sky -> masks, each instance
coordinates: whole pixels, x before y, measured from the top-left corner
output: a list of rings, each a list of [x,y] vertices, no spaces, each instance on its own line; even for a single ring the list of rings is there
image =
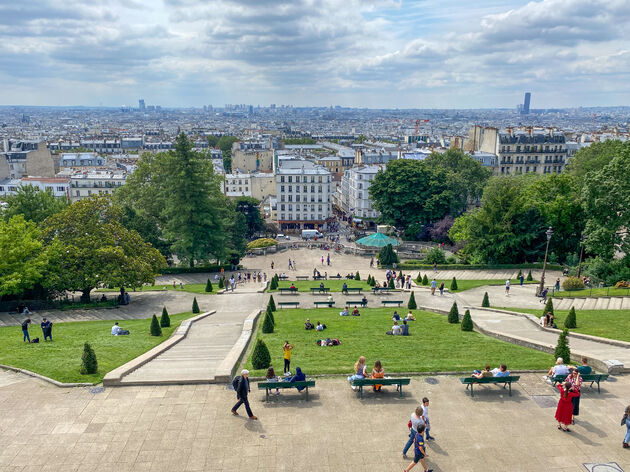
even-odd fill
[[[532,92],[532,108],[630,105],[630,0],[542,0],[529,2],[514,0],[245,0],[0,0],[0,105],[36,105],[137,106],[139,97],[149,104],[181,107],[240,103],[266,106],[272,103],[300,106],[341,106],[379,108],[480,108],[513,107],[522,102],[524,91]]]

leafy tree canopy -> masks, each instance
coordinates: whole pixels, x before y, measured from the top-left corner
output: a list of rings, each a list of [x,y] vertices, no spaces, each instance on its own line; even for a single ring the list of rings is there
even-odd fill
[[[25,220],[34,222],[38,224],[42,222],[48,217],[63,210],[67,205],[67,200],[64,198],[59,198],[55,197],[50,189],[43,191],[37,187],[30,185],[17,187],[16,194],[6,197],[7,206],[3,213],[4,217],[7,221],[15,215],[23,215]]]
[[[235,207],[236,211],[245,217],[246,225],[246,232],[244,233],[248,239],[254,236],[254,234],[258,233],[264,230],[265,225],[260,213],[259,207],[260,203],[257,199],[251,197],[247,197],[240,197],[235,200]]]
[[[583,178],[586,174],[600,170],[606,165],[615,157],[623,153],[627,153],[630,148],[630,142],[623,142],[616,140],[605,140],[607,141],[592,143],[590,146],[580,149],[569,161],[566,168],[567,172],[579,178]]]

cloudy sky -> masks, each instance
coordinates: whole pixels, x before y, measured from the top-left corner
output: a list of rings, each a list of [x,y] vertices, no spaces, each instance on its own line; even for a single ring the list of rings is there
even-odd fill
[[[437,108],[510,107],[521,101],[524,90],[533,92],[532,107],[630,105],[630,0],[543,0],[528,2],[515,0],[204,0],[0,0],[0,104],[49,105],[136,105],[139,97],[148,103],[166,106],[221,106],[225,103],[364,106],[368,107]]]

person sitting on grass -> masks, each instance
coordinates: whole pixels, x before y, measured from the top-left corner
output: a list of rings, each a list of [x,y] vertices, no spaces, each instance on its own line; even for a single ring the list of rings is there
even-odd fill
[[[355,306],[352,312],[352,316],[360,316],[360,314],[358,308]]]
[[[385,372],[385,371],[380,360],[376,360],[371,374],[370,378],[375,379],[380,378],[384,378]],[[374,391],[381,391],[382,385],[374,385],[373,388]]]
[[[391,331],[386,332],[387,335],[401,335],[402,333],[402,329],[400,325],[398,325],[398,321],[394,321],[394,325],[392,327]]]
[[[327,328],[325,324],[320,324],[319,320],[318,322],[317,320],[317,324],[315,328],[316,331],[322,331]]]
[[[401,327],[401,334],[404,336],[409,336],[409,326],[407,323],[407,319],[403,320],[403,323]]]
[[[542,378],[550,382],[551,382],[551,377],[560,376],[567,376],[569,373],[568,367],[566,366],[562,357],[558,357],[555,365],[551,367],[547,375]]]
[[[393,314],[391,319],[394,321],[400,321],[401,319],[400,315],[396,312],[398,311],[394,311],[394,314]]]
[[[416,321],[416,320],[411,310],[410,310],[406,316],[405,319],[407,321]]]
[[[124,330],[120,327],[118,322],[115,322],[115,323],[111,330],[111,334],[115,336],[126,335],[130,335],[129,330]]]
[[[486,365],[484,370],[483,371],[475,370],[471,376],[474,378],[479,379],[487,377],[492,377],[493,375],[491,371],[490,365]]]
[[[306,379],[305,375],[302,371],[300,367],[296,367],[296,374],[288,381],[292,382],[305,381]],[[305,387],[299,386],[295,388],[300,392],[302,391],[306,388]]]
[[[307,318],[305,324],[305,330],[310,330],[314,329],[314,325],[311,323],[309,318]]]
[[[510,373],[508,369],[507,371],[507,367],[506,364],[501,364],[499,368],[496,368],[492,370],[493,377],[506,377],[510,376]]]
[[[279,380],[276,375],[273,366],[270,366],[267,371],[266,376],[266,381],[269,382],[275,382],[279,381]],[[276,389],[276,395],[280,395],[279,389]]]
[[[340,316],[348,316],[350,315],[349,310],[350,309],[346,306],[344,310],[341,313],[340,311]]]

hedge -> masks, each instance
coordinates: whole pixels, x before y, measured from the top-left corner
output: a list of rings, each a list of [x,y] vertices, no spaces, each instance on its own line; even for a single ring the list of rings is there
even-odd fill
[[[531,263],[529,264],[438,264],[438,270],[490,270],[513,269],[542,269],[543,263]],[[423,261],[417,260],[408,260],[396,265],[398,269],[416,269],[433,270],[433,264],[424,264]],[[556,264],[551,264],[547,263],[547,270],[562,270],[563,266]]]

